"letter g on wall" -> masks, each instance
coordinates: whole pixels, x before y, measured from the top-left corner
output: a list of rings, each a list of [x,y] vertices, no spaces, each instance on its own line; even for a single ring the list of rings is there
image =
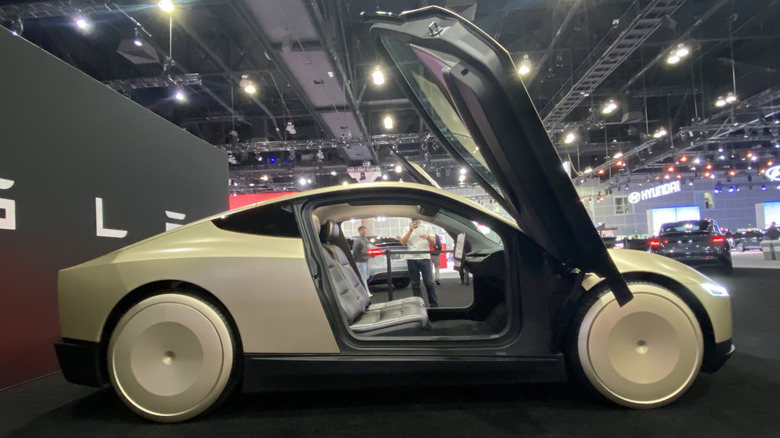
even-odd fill
[[[16,229],[15,200],[0,198],[0,211],[4,211],[4,215],[0,215],[0,229],[14,230]],[[0,190],[5,190],[9,189],[14,185],[14,181],[6,179],[0,178]]]

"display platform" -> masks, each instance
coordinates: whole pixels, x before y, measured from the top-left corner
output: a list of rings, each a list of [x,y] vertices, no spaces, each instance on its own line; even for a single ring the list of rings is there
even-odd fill
[[[190,436],[307,436],[330,437],[361,436],[384,437],[413,436],[435,437],[474,436],[507,437],[520,436],[593,437],[616,436],[775,436],[780,427],[780,417],[774,415],[780,405],[777,395],[780,391],[780,337],[780,320],[776,316],[780,298],[776,284],[777,270],[736,268],[733,277],[712,277],[728,287],[732,296],[736,353],[716,375],[701,374],[694,386],[679,400],[664,408],[646,411],[631,410],[597,402],[565,384],[389,389],[366,391],[327,391],[237,395],[210,415],[180,424],[164,425],[148,422],[130,412],[109,388],[97,390],[67,383],[59,372],[0,392],[0,436],[142,436],[151,437]],[[455,299],[466,290],[450,272],[443,278],[439,296]],[[380,299],[384,291],[375,287],[374,296]]]

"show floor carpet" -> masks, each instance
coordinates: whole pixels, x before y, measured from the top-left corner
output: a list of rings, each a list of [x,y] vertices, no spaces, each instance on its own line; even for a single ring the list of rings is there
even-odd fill
[[[573,385],[563,384],[456,387],[237,395],[212,414],[183,424],[163,425],[148,422],[132,414],[117,398],[110,388],[97,390],[68,384],[59,373],[0,392],[0,436],[19,437],[180,437],[254,436],[271,437],[427,437],[780,437],[780,327],[780,271],[770,269],[736,268],[733,277],[714,277],[729,288],[733,301],[736,352],[723,369],[712,375],[702,374],[685,395],[670,406],[648,411],[629,410],[596,401],[580,393]],[[439,292],[441,299],[460,289],[457,278],[449,277]]]

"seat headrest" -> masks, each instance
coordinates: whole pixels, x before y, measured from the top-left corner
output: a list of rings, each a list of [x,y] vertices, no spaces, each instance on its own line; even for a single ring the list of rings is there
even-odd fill
[[[321,224],[319,219],[318,216],[313,214],[312,217],[313,231],[314,229],[315,234],[319,234],[321,229]]]
[[[340,231],[338,224],[330,220],[329,220],[321,227],[320,234],[320,240],[324,242],[333,242],[339,237]]]

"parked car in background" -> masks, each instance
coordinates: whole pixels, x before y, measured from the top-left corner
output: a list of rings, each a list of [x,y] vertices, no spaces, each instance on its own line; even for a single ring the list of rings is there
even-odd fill
[[[717,222],[711,219],[702,219],[700,220],[689,220],[667,223],[661,226],[658,238],[650,240],[649,252],[665,256],[679,261],[695,268],[712,267],[717,268],[723,273],[731,275],[733,268],[730,249],[730,245]]]
[[[388,275],[387,272],[387,258],[385,254],[387,249],[391,249],[391,273],[394,288],[406,288],[410,283],[405,254],[395,253],[393,251],[403,251],[407,249],[399,240],[393,237],[377,236],[367,236],[370,244],[368,249],[369,261],[369,278],[367,281],[370,286],[376,284],[386,284]],[[352,248],[353,242],[353,238],[347,238],[350,248]]]
[[[747,229],[738,229],[732,236],[733,241],[732,246],[736,251],[741,252],[753,249],[760,250],[761,246],[760,245],[764,238],[764,233],[761,229],[753,228],[749,228]]]

